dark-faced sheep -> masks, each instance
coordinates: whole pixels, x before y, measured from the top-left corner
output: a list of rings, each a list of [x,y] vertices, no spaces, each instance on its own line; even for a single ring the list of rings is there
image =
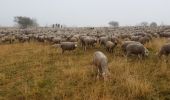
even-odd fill
[[[61,46],[62,52],[63,53],[66,51],[70,51],[76,49],[77,48],[77,44],[73,42],[61,42]]]
[[[132,55],[136,55],[144,57],[149,55],[149,51],[141,44],[137,43],[132,43],[126,46],[128,47],[126,47],[127,57],[128,57]]]
[[[97,68],[98,71],[97,78],[104,78],[102,79],[107,80],[107,76],[109,76],[110,72],[109,74],[108,65],[108,60],[106,56],[105,57],[105,53],[104,55],[101,51],[96,51],[93,56],[93,63]]]

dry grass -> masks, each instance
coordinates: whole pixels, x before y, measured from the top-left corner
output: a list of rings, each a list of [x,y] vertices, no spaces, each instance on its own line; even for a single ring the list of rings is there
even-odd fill
[[[155,54],[159,49],[162,44],[166,42],[164,39],[156,39],[149,43],[145,45],[150,51],[150,56],[144,60],[136,59],[135,57],[131,59],[127,59],[121,55],[122,53],[118,47],[114,54],[106,53],[102,48],[89,49],[86,53],[79,48],[72,52],[67,52],[62,55],[60,49],[54,48],[50,45],[37,43],[30,43],[6,45],[0,45],[0,99],[9,100],[161,100],[170,99],[170,68],[168,67],[170,64],[165,62],[165,58],[159,59]],[[92,69],[92,54],[97,50],[101,50],[108,56],[109,60],[109,68],[111,72],[111,78],[108,82],[96,81],[95,77],[96,73]]]

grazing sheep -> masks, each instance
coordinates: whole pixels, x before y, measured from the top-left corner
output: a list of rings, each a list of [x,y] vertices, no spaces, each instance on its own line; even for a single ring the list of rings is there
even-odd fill
[[[76,49],[77,48],[77,44],[76,44],[73,42],[61,42],[61,46],[62,52],[63,53],[66,51],[70,51]]]
[[[151,35],[155,38],[159,37],[158,33],[154,33]]]
[[[97,39],[90,37],[85,37],[87,38],[83,38],[82,43],[82,45],[85,51],[86,51],[87,46],[89,46],[93,47],[95,44],[96,42],[97,44]]]
[[[61,40],[61,37],[54,37],[52,40],[52,42],[56,44],[60,44]]]
[[[140,43],[143,44],[144,44],[150,41],[149,37],[145,36],[146,37],[141,37],[139,40]]]
[[[24,36],[19,36],[18,38],[19,42],[29,42],[30,40],[31,39],[27,36],[23,35]]]
[[[80,42],[80,44],[83,48],[83,44],[84,38],[88,37],[89,36],[80,35],[82,36],[79,36]]]
[[[43,34],[42,36],[38,36],[38,39],[36,39],[40,42],[45,42],[45,36]]]
[[[130,35],[128,34],[121,34],[120,37],[121,39],[130,38]]]
[[[129,44],[134,43],[142,44],[140,42],[132,41],[125,41],[123,42],[121,47],[124,52],[126,53],[126,48]]]
[[[127,45],[126,49],[127,53],[127,57],[131,56],[132,54],[144,57],[144,56],[148,56],[149,52],[148,51],[142,44],[136,43],[132,43],[128,45]]]
[[[170,43],[166,44],[164,44],[161,48],[158,54],[161,58],[162,55],[168,56],[170,53]]]
[[[102,47],[102,45],[105,46],[106,42],[110,39],[107,37],[100,37],[99,39],[99,43]]]
[[[2,43],[9,42],[10,44],[15,41],[15,37],[9,36],[4,36],[6,37],[2,37],[1,40]]]
[[[139,40],[141,36],[131,36],[131,41],[139,41]]]
[[[148,40],[152,40],[152,35],[151,34],[147,34],[143,37],[146,37],[150,39]]]
[[[169,38],[170,37],[170,33],[160,33],[159,35],[160,37],[164,37]]]
[[[93,63],[97,68],[98,71],[97,78],[104,78],[102,79],[107,80],[107,76],[109,76],[110,72],[109,74],[108,65],[108,60],[106,56],[105,57],[105,53],[104,55],[101,51],[96,51],[93,56]]]
[[[69,41],[72,42],[77,42],[79,40],[77,38],[73,37],[72,38],[71,37]]]
[[[46,40],[49,42],[53,42],[53,39],[56,37],[54,36],[50,35],[46,37],[48,38]]]
[[[105,46],[106,50],[107,51],[111,53],[112,53],[114,48],[115,48],[116,44],[110,41],[107,41]]]
[[[139,33],[135,33],[132,35],[137,36],[142,36],[142,37],[146,35],[146,33],[140,32]]]
[[[111,38],[111,42],[115,43],[117,45],[119,41],[119,39],[117,37],[113,36]]]

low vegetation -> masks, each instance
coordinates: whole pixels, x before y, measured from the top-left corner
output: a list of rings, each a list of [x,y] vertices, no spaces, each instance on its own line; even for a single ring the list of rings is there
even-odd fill
[[[76,51],[66,52],[63,55],[60,48],[55,48],[48,44],[32,42],[28,43],[24,43],[6,44],[0,45],[1,50],[0,51],[0,99],[3,100],[170,100],[170,63],[165,60],[170,58],[159,58],[155,55],[161,46],[166,41],[163,39],[155,39],[145,45],[149,49],[150,53],[149,57],[142,60],[136,57],[129,58],[127,59],[123,54],[119,47],[116,47],[112,54],[107,52],[102,48],[98,46],[84,51],[80,47],[75,50]],[[111,73],[110,79],[105,82],[96,80],[96,72],[94,67],[92,64],[92,59],[93,53],[98,50],[103,51],[109,59],[109,69]]]

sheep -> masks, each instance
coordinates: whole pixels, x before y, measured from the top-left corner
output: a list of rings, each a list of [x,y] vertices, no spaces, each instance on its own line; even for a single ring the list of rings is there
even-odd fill
[[[163,55],[168,56],[170,53],[170,43],[166,43],[168,44],[164,44],[161,48],[158,54],[159,58],[160,57]]]
[[[146,36],[145,37],[141,37],[139,40],[140,43],[144,44],[150,41],[150,38]]]
[[[126,49],[127,53],[126,52],[127,56],[128,57],[132,55],[132,54],[144,57],[144,56],[148,56],[149,55],[149,51],[141,44],[137,43],[129,43],[131,44],[127,45]]]
[[[77,44],[73,42],[61,42],[61,46],[60,46],[62,50],[62,53],[66,52],[64,51],[69,51],[73,50],[77,48]]]
[[[61,40],[61,37],[54,37],[52,40],[52,42],[56,44],[60,44]]]
[[[139,40],[141,36],[131,36],[131,41],[139,41]]]
[[[142,37],[146,35],[146,33],[140,32],[139,33],[135,33],[132,35],[137,36],[142,36]]]
[[[53,39],[56,37],[52,35],[47,35],[46,39],[48,42],[52,42],[53,44]]]
[[[99,42],[101,46],[105,46],[106,42],[110,39],[107,37],[100,37],[99,40]]]
[[[123,42],[121,47],[124,52],[126,53],[126,48],[129,44],[134,43],[142,44],[140,42],[132,41],[125,41]]]
[[[86,51],[87,46],[90,46],[92,47],[96,44],[94,43],[97,43],[97,39],[95,38],[90,37],[86,37],[82,39],[82,45],[85,51]]]
[[[93,56],[93,63],[96,67],[98,71],[97,75],[97,79],[100,78],[104,78],[102,79],[107,80],[107,78],[110,74],[109,70],[108,69],[108,60],[104,53],[103,53],[100,51],[96,51]]]
[[[27,42],[25,41],[29,42],[30,40],[30,38],[28,36],[24,35],[23,36],[19,36],[18,39],[19,42]]]
[[[40,42],[45,42],[45,36],[43,35],[39,36],[38,36],[37,40]]]
[[[89,36],[87,36],[83,35],[79,36],[80,44],[83,48],[83,44],[84,38],[88,37]]]
[[[119,41],[119,39],[117,37],[113,36],[111,38],[111,42],[115,43],[117,45]]]
[[[146,37],[150,39],[148,40],[152,40],[152,35],[151,34],[147,34],[143,37]]]
[[[77,38],[73,37],[72,38],[71,37],[69,41],[72,42],[77,42],[79,40]]]
[[[115,48],[116,44],[110,41],[107,41],[105,46],[106,50],[107,51],[111,53],[112,53],[114,48]]]
[[[159,37],[158,33],[154,33],[151,35],[155,38],[158,38]]]
[[[121,39],[130,38],[130,35],[128,34],[121,34],[120,37]]]
[[[2,43],[9,42],[10,44],[15,41],[15,37],[9,36],[5,36],[1,38],[1,41]]]
[[[169,38],[170,37],[170,33],[160,33],[159,35],[160,37],[164,37]]]

